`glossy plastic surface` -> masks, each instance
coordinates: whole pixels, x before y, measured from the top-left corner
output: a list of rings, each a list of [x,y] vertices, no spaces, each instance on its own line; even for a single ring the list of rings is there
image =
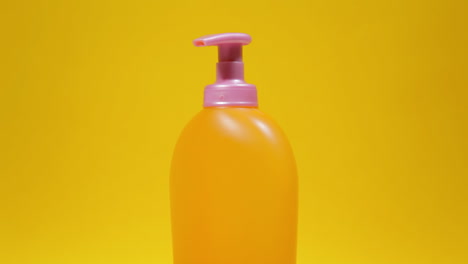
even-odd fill
[[[171,172],[171,200],[174,264],[295,264],[297,216],[297,176],[294,158],[289,143],[280,128],[268,117],[256,108],[205,108],[186,126],[177,144],[173,158]]]

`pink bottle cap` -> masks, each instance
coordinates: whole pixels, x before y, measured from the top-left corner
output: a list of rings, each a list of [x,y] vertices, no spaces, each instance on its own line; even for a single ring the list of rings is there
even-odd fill
[[[219,34],[208,35],[198,38],[193,41],[194,45],[198,47],[209,46],[218,46],[217,78],[215,83],[205,87],[204,96],[204,107],[230,106],[258,107],[257,94],[255,85],[249,84],[244,81],[244,65],[242,59],[242,45],[246,45],[251,42],[251,38],[248,34],[240,33],[223,33]]]

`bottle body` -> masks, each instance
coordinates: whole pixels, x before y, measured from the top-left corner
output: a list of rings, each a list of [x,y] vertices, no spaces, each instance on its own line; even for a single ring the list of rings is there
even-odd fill
[[[296,251],[297,207],[297,176],[294,158],[289,143],[280,128],[268,117],[256,108],[238,107],[212,107],[204,109],[192,119],[181,134],[174,153],[171,170],[170,187],[174,264],[257,264],[261,263],[276,264],[294,264]]]

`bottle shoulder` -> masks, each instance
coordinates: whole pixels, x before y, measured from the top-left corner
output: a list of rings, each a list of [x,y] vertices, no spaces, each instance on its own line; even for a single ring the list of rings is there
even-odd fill
[[[281,132],[281,128],[277,124],[272,118],[257,108],[241,108],[227,107],[225,108],[205,108],[195,115],[191,122],[195,126],[202,126],[199,128],[208,130],[221,131],[230,130],[234,131],[249,130],[249,129],[256,130],[264,130],[267,128],[272,132]]]
[[[219,108],[213,109],[205,108],[196,115],[187,125],[180,136],[176,146],[173,159],[176,163],[187,164],[195,160],[204,168],[210,168],[214,164],[230,168],[235,172],[238,164],[252,168],[290,168],[293,172],[294,164],[294,156],[289,141],[281,129],[272,118],[259,110],[254,108]]]
[[[185,128],[182,134],[181,138],[186,137],[202,139],[207,138],[211,139],[218,138],[222,138],[226,140],[244,141],[268,141],[283,142],[287,145],[287,140],[283,132],[276,122],[269,116],[257,108],[236,108],[232,107],[220,108],[205,108],[195,115]]]

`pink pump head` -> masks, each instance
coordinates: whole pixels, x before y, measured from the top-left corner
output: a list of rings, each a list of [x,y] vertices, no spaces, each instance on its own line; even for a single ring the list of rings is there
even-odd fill
[[[242,45],[246,45],[251,42],[251,38],[248,34],[240,33],[223,33],[219,34],[208,35],[198,38],[193,41],[194,45],[198,47],[209,46],[218,46],[217,78],[215,83],[205,87],[204,98],[204,107],[230,106],[258,107],[257,94],[255,85],[249,84],[244,81],[244,65],[242,59]]]

